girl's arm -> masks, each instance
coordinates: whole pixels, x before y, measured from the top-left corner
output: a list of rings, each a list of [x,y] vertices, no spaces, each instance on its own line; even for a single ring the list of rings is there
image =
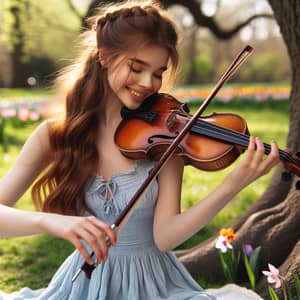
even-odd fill
[[[70,241],[82,254],[88,263],[92,263],[89,255],[79,240],[84,240],[90,245],[94,252],[98,261],[106,258],[107,254],[107,246],[104,239],[107,234],[113,246],[116,241],[116,237],[110,226],[99,220],[94,217],[89,217],[67,216],[56,214],[39,212],[25,211],[9,207],[14,205],[30,186],[44,168],[50,164],[52,160],[52,155],[49,140],[48,124],[45,122],[39,125],[25,143],[16,161],[0,182],[0,237],[4,237],[36,234],[41,233],[48,233],[53,235]]]
[[[225,179],[217,188],[201,201],[189,209],[180,214],[180,195],[183,170],[183,162],[179,162],[179,158],[174,157],[167,164],[159,176],[159,183],[160,187],[154,220],[154,238],[158,248],[162,251],[168,251],[179,245],[198,231],[205,225],[238,193],[245,187],[258,178],[269,172],[279,161],[278,149],[275,141],[271,143],[272,149],[269,155],[265,159],[264,154],[264,148],[262,143],[259,139],[251,137],[247,152],[242,160],[239,164]]]
[[[116,242],[115,233],[111,230],[110,226],[93,216],[88,217],[68,216],[58,214],[50,213],[26,211],[13,208],[0,204],[0,237],[22,236],[43,233],[51,234],[55,236],[69,241],[79,250],[88,263],[92,264],[93,262],[80,240],[85,240],[91,247],[95,253],[96,258],[98,262],[107,258],[107,246],[105,242],[106,235],[108,236],[113,246]]]
[[[0,181],[0,203],[10,206],[13,206],[29,187],[46,166],[51,162],[52,158],[49,141],[48,122],[44,122],[35,129],[22,148],[18,157],[13,165],[6,174]]]

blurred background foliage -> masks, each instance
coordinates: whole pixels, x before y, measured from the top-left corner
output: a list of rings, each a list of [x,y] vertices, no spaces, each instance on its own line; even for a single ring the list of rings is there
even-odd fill
[[[74,54],[76,37],[82,29],[83,20],[92,1],[86,0],[79,1],[73,0],[48,0],[46,6],[43,1],[35,0],[1,0],[0,5],[0,65],[0,87],[11,87],[48,86],[56,71],[69,61]],[[217,38],[207,29],[195,25],[193,19],[187,10],[179,5],[174,5],[168,9],[174,17],[182,35],[180,46],[183,61],[177,84],[183,85],[207,83],[216,81],[237,53],[245,44],[250,43],[255,49],[255,53],[232,80],[238,82],[274,82],[290,80],[290,68],[286,50],[276,23],[272,18],[260,18],[253,21],[228,40],[221,40]],[[265,0],[224,1],[202,0],[202,11],[213,16],[222,28],[228,28],[255,13],[273,13]],[[33,82],[27,80],[34,77]]]

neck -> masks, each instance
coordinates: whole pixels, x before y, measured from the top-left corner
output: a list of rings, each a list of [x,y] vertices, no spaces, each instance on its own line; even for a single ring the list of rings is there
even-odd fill
[[[119,99],[114,95],[110,96],[108,96],[104,97],[101,107],[101,115],[100,120],[101,124],[106,126],[107,127],[113,127],[121,121],[121,117],[120,112],[122,105]]]

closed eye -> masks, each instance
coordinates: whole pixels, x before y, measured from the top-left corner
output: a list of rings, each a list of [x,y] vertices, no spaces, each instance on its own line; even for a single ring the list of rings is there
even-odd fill
[[[131,71],[135,73],[141,73],[143,70],[139,68],[135,67],[131,65],[130,68]],[[163,76],[161,75],[163,74],[153,74],[154,77],[161,80]]]
[[[135,58],[131,58],[130,61],[129,66],[132,71],[136,73],[138,73],[142,72],[143,69],[142,68],[143,66],[147,67],[150,66],[149,64],[141,60]],[[157,71],[161,72],[161,74],[155,74],[154,76],[158,78],[162,78],[162,73],[167,70],[167,67],[165,66],[163,66],[156,70]]]
[[[154,74],[154,77],[158,79],[162,79],[163,78],[162,74]]]
[[[132,66],[134,65],[129,65],[131,71],[135,73],[141,73],[142,71],[143,70],[136,67]]]

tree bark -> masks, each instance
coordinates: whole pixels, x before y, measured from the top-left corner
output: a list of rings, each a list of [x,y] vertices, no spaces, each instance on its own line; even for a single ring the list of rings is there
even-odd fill
[[[242,251],[243,245],[250,244],[254,247],[262,246],[261,257],[261,266],[266,267],[269,262],[275,265],[280,266],[289,255],[299,239],[300,218],[298,217],[299,213],[299,192],[294,190],[281,202],[274,206],[268,207],[251,213],[240,226],[237,231],[237,236],[233,244],[235,250]],[[175,252],[186,267],[193,276],[203,275],[205,277],[210,276],[209,280],[223,280],[223,275],[216,249],[215,244],[217,238],[216,236],[191,249],[184,251],[179,251]]]
[[[12,80],[11,85],[13,88],[20,87],[25,87],[27,86],[26,81],[26,65],[23,61],[23,57],[24,55],[23,51],[24,47],[24,35],[21,29],[20,18],[20,10],[18,6],[12,6],[11,8],[11,12],[14,18],[14,24],[12,34],[17,36],[16,37],[16,41],[14,43],[13,50],[11,54],[12,70]]]
[[[189,45],[188,46],[187,56],[191,65],[189,69],[189,71],[186,82],[188,84],[193,84],[197,83],[197,68],[196,61],[197,51],[196,47],[197,41],[197,32],[198,28],[197,27],[193,27],[192,29],[191,27],[190,35],[188,41]]]

